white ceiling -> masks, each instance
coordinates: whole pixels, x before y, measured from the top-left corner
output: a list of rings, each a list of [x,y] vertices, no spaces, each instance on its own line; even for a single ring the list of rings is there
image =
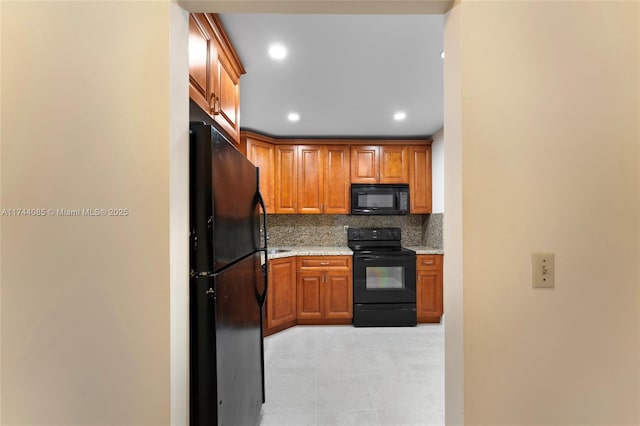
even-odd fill
[[[246,74],[241,77],[241,127],[278,137],[340,137],[407,137],[432,135],[443,126],[443,62],[440,55],[443,48],[443,29],[444,19],[442,15],[311,15],[289,14],[220,14],[223,25],[246,70]],[[287,57],[276,62],[267,53],[269,44],[279,42],[287,47]],[[294,123],[287,121],[287,114],[292,111],[300,113],[300,120]],[[404,111],[407,119],[399,122],[393,120],[396,111]]]

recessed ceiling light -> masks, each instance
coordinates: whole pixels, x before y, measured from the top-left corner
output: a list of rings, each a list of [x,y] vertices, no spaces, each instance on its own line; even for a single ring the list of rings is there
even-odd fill
[[[406,118],[406,114],[404,112],[400,111],[398,112],[396,112],[393,117],[395,121],[401,121],[405,119]]]
[[[300,115],[299,114],[295,112],[290,112],[287,117],[289,121],[295,122],[299,120],[300,119]]]
[[[444,59],[445,57],[445,52],[443,49],[440,54],[441,58]]]
[[[279,44],[272,44],[269,48],[268,52],[271,57],[278,60],[282,59],[286,57],[287,51],[285,47],[283,45]]]

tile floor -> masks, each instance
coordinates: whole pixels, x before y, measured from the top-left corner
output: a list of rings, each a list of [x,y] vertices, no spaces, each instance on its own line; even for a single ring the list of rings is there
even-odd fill
[[[427,425],[444,425],[444,326],[440,324],[422,324],[416,327],[382,328],[355,328],[351,326],[297,326],[265,338],[266,402],[262,409],[261,425],[286,426],[354,425],[371,426]]]

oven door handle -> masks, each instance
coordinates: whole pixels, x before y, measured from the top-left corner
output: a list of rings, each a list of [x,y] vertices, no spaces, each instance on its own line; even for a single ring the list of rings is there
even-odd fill
[[[365,255],[361,257],[357,257],[355,260],[365,263],[376,262],[383,262],[386,264],[383,266],[396,266],[397,263],[406,260],[397,256],[379,255]],[[391,265],[388,264],[391,263]]]
[[[378,260],[384,258],[386,258],[386,256],[376,255],[371,255],[367,254],[365,255],[361,255],[357,256],[358,260],[368,261],[371,260]]]

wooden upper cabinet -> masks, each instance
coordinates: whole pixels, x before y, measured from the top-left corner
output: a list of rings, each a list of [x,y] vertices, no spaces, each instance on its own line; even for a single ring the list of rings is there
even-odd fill
[[[275,149],[275,186],[276,190],[275,197],[275,213],[284,214],[293,214],[297,213],[297,147],[292,145],[278,145]]]
[[[382,145],[378,146],[351,146],[351,183],[408,183],[409,179],[407,156],[407,147],[403,145]]]
[[[407,155],[407,146],[389,145],[383,145],[379,147],[380,153],[380,162],[379,183],[409,183]]]
[[[232,61],[223,52],[222,46],[218,44],[216,49],[218,56],[216,63],[217,67],[215,78],[216,89],[218,94],[214,120],[234,139],[238,141],[240,128],[239,121],[240,95],[240,76]]]
[[[231,44],[217,15],[206,13],[196,13],[189,16],[189,60],[190,96],[228,135],[234,143],[239,144],[239,119],[240,77],[245,71],[236,53]]]
[[[298,150],[298,186],[297,213],[302,214],[348,214],[350,210],[350,196],[349,147],[342,145],[299,145]]]
[[[350,151],[349,146],[343,145],[327,145],[325,149],[324,182],[324,214],[350,214]]]
[[[314,144],[315,139],[293,140],[280,140],[248,131],[242,131],[240,139],[240,148],[246,147],[247,158],[260,168],[261,189],[267,208],[267,213],[286,214],[349,214],[351,206],[350,197],[350,183],[410,183],[410,213],[419,214],[431,212],[431,148],[428,141],[417,143],[411,140],[403,140],[377,145],[362,145],[343,140],[334,140],[320,144]]]
[[[211,115],[210,92],[211,79],[210,74],[209,57],[210,46],[212,43],[212,34],[207,25],[201,22],[196,15],[191,14],[189,17],[189,94],[191,99],[206,112]]]
[[[410,213],[415,214],[432,213],[432,155],[431,146],[423,145],[416,145],[414,146],[409,146],[409,171],[410,179],[409,183],[410,191]]]
[[[260,187],[260,191],[264,200],[267,213],[275,213],[275,148],[273,144],[250,137],[243,137],[246,141],[246,151],[247,157],[255,166],[259,168]]]
[[[378,183],[379,179],[379,169],[380,165],[379,148],[378,146],[351,146],[351,183]]]
[[[297,195],[298,213],[305,214],[318,214],[323,212],[324,202],[324,174],[323,170],[324,164],[324,150],[322,146],[303,146],[297,146],[298,152],[298,182]]]

